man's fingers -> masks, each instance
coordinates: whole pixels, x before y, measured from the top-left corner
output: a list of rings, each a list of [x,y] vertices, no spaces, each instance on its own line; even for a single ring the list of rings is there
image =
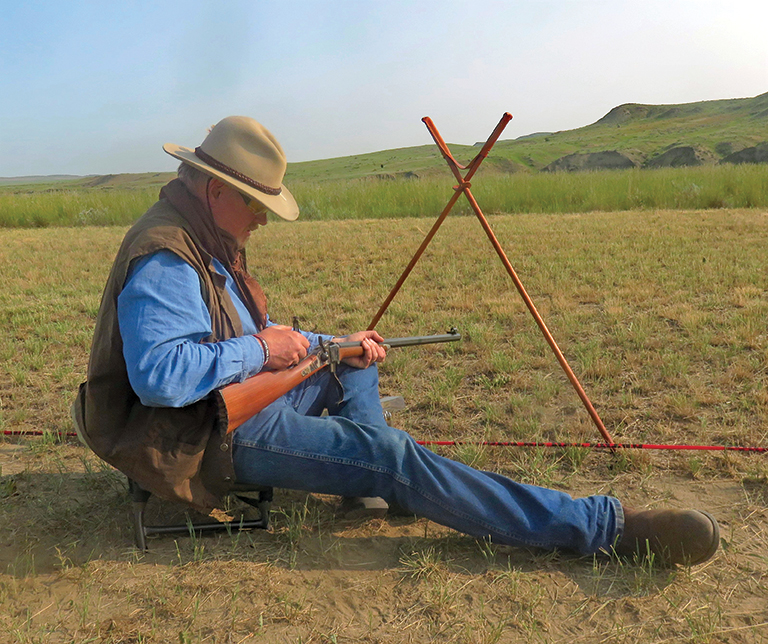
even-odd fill
[[[386,355],[386,350],[377,341],[372,338],[367,338],[362,341],[366,366],[369,366],[375,362],[379,362],[383,361]]]
[[[383,362],[386,356],[386,349],[380,344],[385,339],[374,330],[367,330],[354,333],[338,340],[344,340],[352,342],[359,342],[363,353],[353,358],[344,359],[346,363],[357,368],[366,368],[377,362]]]
[[[303,335],[284,325],[272,325],[259,333],[269,347],[270,357],[267,366],[274,369],[283,369],[298,364],[307,354],[310,343]]]

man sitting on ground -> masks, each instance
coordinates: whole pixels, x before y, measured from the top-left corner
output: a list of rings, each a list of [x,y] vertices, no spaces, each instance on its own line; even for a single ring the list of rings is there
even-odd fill
[[[86,381],[81,387],[75,406],[76,420],[88,445],[100,456],[148,490],[166,499],[179,500],[206,512],[217,507],[234,482],[296,489],[333,495],[380,497],[412,513],[493,543],[565,549],[581,553],[612,552],[630,556],[650,550],[667,563],[699,564],[714,555],[719,543],[718,523],[708,513],[688,510],[633,511],[614,498],[600,495],[574,499],[564,492],[524,484],[438,456],[385,422],[379,398],[377,364],[386,358],[377,331],[360,331],[346,338],[363,342],[364,355],[346,360],[337,371],[344,398],[328,370],[320,371],[227,435],[220,427],[211,391],[265,370],[282,370],[297,364],[324,337],[271,322],[263,290],[246,271],[244,248],[252,231],[267,224],[267,211],[291,221],[299,216],[295,200],[282,183],[286,167],[284,151],[269,131],[249,117],[228,117],[215,125],[200,146],[194,150],[166,143],[164,150],[182,161],[177,178],[161,189],[160,198],[128,232],[114,262],[99,311]]]

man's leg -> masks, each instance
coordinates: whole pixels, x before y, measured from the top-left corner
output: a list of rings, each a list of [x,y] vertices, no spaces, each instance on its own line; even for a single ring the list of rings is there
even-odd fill
[[[375,367],[364,371],[341,364],[335,376],[326,370],[318,373],[290,392],[286,397],[290,404],[300,413],[306,415],[317,416],[327,409],[330,415],[338,414],[344,408],[346,417],[370,424],[386,423],[381,404],[378,385],[378,372]],[[380,518],[386,516],[390,506],[380,497],[362,496],[358,494],[353,496],[343,496],[339,511],[344,518]]]
[[[378,399],[378,383],[376,369],[339,371],[345,391],[345,401],[335,406],[332,389],[323,377],[312,380],[274,403],[238,429],[234,436],[234,460],[238,481],[345,496],[379,496],[411,512],[476,537],[491,538],[495,543],[569,549],[587,553],[610,548],[623,526],[623,512],[619,501],[602,495],[577,500],[559,491],[521,484],[494,473],[482,472],[440,456],[417,444],[410,436],[385,424]],[[327,417],[305,416],[317,413],[325,405],[335,414]]]
[[[235,470],[243,481],[347,496],[365,494],[380,496],[416,514],[478,537],[489,537],[498,543],[570,549],[589,554],[603,549],[632,557],[653,552],[661,563],[700,564],[713,556],[719,546],[719,530],[716,519],[704,511],[667,509],[639,511],[624,508],[615,497],[595,496],[575,500],[566,494],[552,490],[520,484],[499,475],[479,471],[438,456],[414,442],[410,436],[385,425],[378,396],[378,377],[375,367],[366,370],[340,369],[339,377],[344,386],[344,400],[339,403],[327,373],[317,375],[247,423],[234,438]],[[302,414],[317,414],[326,406],[335,415],[324,419],[308,418]]]

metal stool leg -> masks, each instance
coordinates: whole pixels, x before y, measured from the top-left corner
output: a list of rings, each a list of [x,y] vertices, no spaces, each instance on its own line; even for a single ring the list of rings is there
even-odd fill
[[[195,532],[206,532],[248,529],[268,529],[270,522],[270,512],[273,495],[273,488],[250,488],[246,486],[240,486],[239,492],[252,491],[258,491],[259,495],[257,500],[237,495],[240,499],[259,509],[260,517],[254,520],[226,523],[219,522],[167,525],[155,525],[149,526],[144,524],[144,512],[151,493],[129,478],[128,483],[133,505],[133,511],[134,537],[137,548],[142,551],[148,551],[146,538],[151,535],[160,534],[188,534],[191,530]]]
[[[145,490],[129,478],[128,480],[129,492],[132,498],[133,512],[134,536],[136,547],[142,551],[147,551],[146,539],[147,533],[144,524],[144,512],[147,502],[151,495],[149,491]]]

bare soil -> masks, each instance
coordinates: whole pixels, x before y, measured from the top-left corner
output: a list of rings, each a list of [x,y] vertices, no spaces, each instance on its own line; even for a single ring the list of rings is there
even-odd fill
[[[22,444],[1,444],[3,530],[0,535],[0,642],[392,642],[758,642],[768,640],[768,482],[764,479],[686,476],[628,471],[605,478],[575,475],[561,481],[574,496],[607,491],[640,508],[662,505],[706,508],[719,519],[723,546],[713,560],[693,569],[652,567],[648,562],[630,562],[496,546],[479,542],[421,519],[402,517],[348,522],[336,516],[338,499],[277,490],[273,530],[200,537],[159,536],[150,540],[148,553],[133,548],[129,498],[121,475],[105,467],[76,442],[44,446],[29,439]],[[152,499],[148,508],[149,521],[183,520],[177,507]]]

